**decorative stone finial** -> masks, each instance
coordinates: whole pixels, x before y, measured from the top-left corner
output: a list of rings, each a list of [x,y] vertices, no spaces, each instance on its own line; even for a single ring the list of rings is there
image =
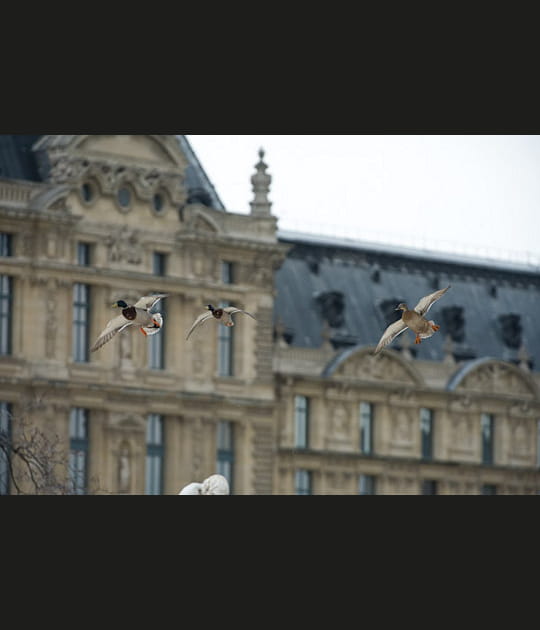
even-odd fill
[[[523,343],[522,343],[519,349],[517,356],[519,360],[519,367],[523,369],[524,371],[529,372],[530,370],[529,364],[530,356],[525,347]]]
[[[259,216],[270,216],[272,203],[269,201],[268,196],[272,179],[270,175],[265,172],[268,166],[263,160],[265,153],[262,147],[259,151],[260,161],[255,165],[256,172],[251,179],[254,194],[255,194],[254,200],[251,204],[251,214]]]

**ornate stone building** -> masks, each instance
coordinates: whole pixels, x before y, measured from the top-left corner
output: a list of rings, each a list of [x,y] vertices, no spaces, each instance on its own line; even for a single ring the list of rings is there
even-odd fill
[[[540,289],[538,269],[429,255],[421,252],[278,231],[269,199],[270,180],[262,151],[252,179],[254,197],[249,215],[227,212],[185,137],[158,135],[0,136],[0,433],[15,443],[25,421],[59,437],[69,463],[69,488],[76,493],[177,494],[184,485],[219,471],[228,477],[234,494],[537,493],[540,489],[538,426],[540,415],[539,381],[540,330],[534,325]],[[440,333],[416,348],[406,334],[375,358],[371,353],[400,300],[411,302],[448,281],[453,290],[429,312],[441,326]],[[136,330],[125,331],[92,355],[88,349],[113,314],[112,302],[160,292],[170,295],[157,306],[165,320],[163,331],[148,340]],[[206,304],[233,304],[254,314],[257,321],[237,315],[233,330],[208,322],[185,341],[186,332]],[[9,456],[0,451],[0,494],[33,491],[27,480],[16,485],[9,475]]]

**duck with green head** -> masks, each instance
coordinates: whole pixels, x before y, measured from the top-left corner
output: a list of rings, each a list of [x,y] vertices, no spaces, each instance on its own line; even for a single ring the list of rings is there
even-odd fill
[[[187,334],[186,340],[188,339],[194,330],[205,322],[211,319],[214,319],[227,327],[232,327],[235,325],[231,316],[237,313],[241,313],[247,315],[252,318],[256,319],[253,315],[241,309],[232,306],[215,308],[213,305],[209,304],[205,307],[208,312],[203,313],[195,320]]]
[[[146,336],[156,334],[163,324],[163,316],[159,313],[150,313],[151,309],[162,299],[168,297],[168,294],[157,294],[140,298],[134,305],[129,305],[123,300],[118,300],[111,307],[123,309],[121,314],[109,321],[104,329],[101,333],[92,347],[90,352],[95,352],[109,341],[118,333],[130,326],[135,325],[139,325],[142,334]]]

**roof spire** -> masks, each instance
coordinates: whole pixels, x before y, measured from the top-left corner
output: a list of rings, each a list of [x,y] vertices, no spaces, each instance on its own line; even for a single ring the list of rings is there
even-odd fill
[[[251,181],[253,187],[254,199],[251,203],[251,214],[259,216],[270,216],[272,203],[269,201],[268,196],[272,179],[270,175],[265,172],[268,166],[263,160],[265,153],[262,147],[259,151],[260,161],[255,165],[256,173],[252,176]]]

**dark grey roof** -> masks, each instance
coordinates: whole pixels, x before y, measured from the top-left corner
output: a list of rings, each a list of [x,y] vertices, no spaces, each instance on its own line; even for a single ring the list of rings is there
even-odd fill
[[[411,352],[419,359],[442,360],[445,352],[443,347],[447,333],[453,338],[453,353],[457,360],[469,360],[487,356],[517,362],[519,349],[522,343],[536,366],[540,366],[540,328],[536,324],[540,302],[540,273],[536,267],[425,252],[408,248],[402,248],[279,231],[279,240],[293,246],[276,276],[275,320],[285,327],[285,338],[294,347],[319,347],[322,343],[321,333],[325,324],[329,326],[332,344],[336,349],[357,346],[375,346],[388,324],[401,316],[393,310],[402,300],[412,308],[420,298],[444,286],[452,285],[449,292],[430,309],[428,317],[441,326],[441,331],[418,346],[410,345]],[[414,341],[414,334],[408,330],[391,344],[391,349],[401,350],[400,338],[407,334]]]
[[[38,168],[36,156],[31,147],[44,137],[39,135],[0,134],[0,177],[33,181],[42,181]],[[182,150],[188,159],[189,165],[186,170],[186,182],[188,190],[188,202],[197,202],[217,210],[226,210],[212,183],[204,170],[188,140],[183,136],[176,136]],[[69,135],[61,135],[53,138],[48,138],[47,147],[62,147],[68,145],[75,136]],[[43,148],[41,144],[37,148]]]
[[[40,136],[36,135],[12,134],[0,134],[0,177],[12,179],[18,179],[30,181],[40,181],[35,155],[32,151],[32,146]]]

